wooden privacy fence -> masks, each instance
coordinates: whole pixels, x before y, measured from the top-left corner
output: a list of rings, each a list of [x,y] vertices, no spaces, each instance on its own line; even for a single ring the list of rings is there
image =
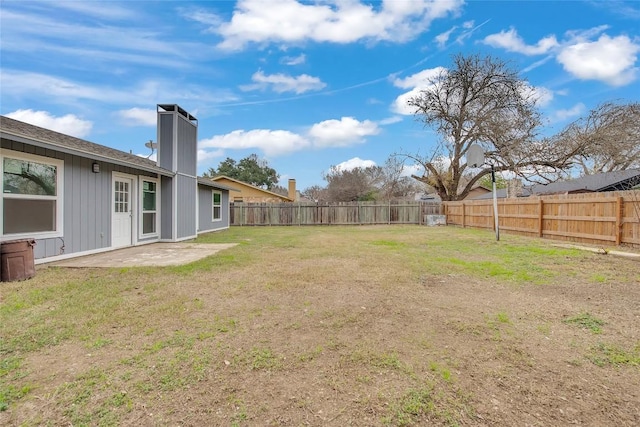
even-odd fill
[[[640,246],[640,190],[618,192],[590,193],[508,199],[498,200],[498,209],[499,227],[501,231],[525,235],[596,244]],[[447,224],[478,228],[494,229],[493,200],[472,201],[444,202],[444,209],[447,219]]]
[[[236,226],[295,225],[351,225],[396,224],[424,224],[428,215],[442,215],[442,207],[441,203],[417,202],[384,203],[376,202],[346,202],[344,203],[231,203],[230,224]]]

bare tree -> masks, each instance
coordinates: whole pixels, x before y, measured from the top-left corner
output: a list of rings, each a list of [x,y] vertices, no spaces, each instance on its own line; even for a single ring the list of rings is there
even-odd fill
[[[327,189],[318,185],[312,185],[314,186],[308,187],[301,192],[301,195],[310,200],[317,202],[323,202],[328,200]]]
[[[329,201],[334,201],[338,202],[375,200],[384,176],[382,168],[378,166],[363,167],[359,167],[349,170],[345,170],[332,166],[329,172],[324,175],[324,178],[327,182],[327,193]]]
[[[406,175],[404,162],[397,156],[392,155],[386,160],[382,170],[382,184],[379,190],[379,199],[387,201],[392,200],[400,200],[409,198],[419,191],[424,189],[422,185],[416,185],[415,180]]]
[[[569,125],[556,136],[557,143],[569,148],[575,154],[572,160],[580,167],[583,174],[587,175],[596,173],[617,171],[640,167],[640,103],[619,104],[611,102],[605,102],[589,112],[587,116],[579,119]]]
[[[463,200],[479,179],[491,172],[491,164],[498,171],[512,171],[518,174],[548,174],[566,168],[568,160],[566,151],[553,146],[554,140],[535,140],[542,117],[536,107],[537,97],[533,88],[503,61],[490,57],[457,55],[453,57],[453,66],[428,81],[427,88],[407,102],[415,110],[415,114],[426,126],[434,129],[440,138],[435,149],[427,155],[402,153],[424,168],[423,176],[412,175],[418,180],[433,187],[443,200]],[[479,168],[470,169],[465,157],[469,147],[476,143],[483,148],[487,162]],[[465,174],[468,179],[461,180]]]

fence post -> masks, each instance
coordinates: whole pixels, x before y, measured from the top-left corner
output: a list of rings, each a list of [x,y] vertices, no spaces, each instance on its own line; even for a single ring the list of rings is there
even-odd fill
[[[539,202],[538,224],[538,233],[540,238],[544,237],[543,236],[543,220],[544,214],[543,216],[544,207],[544,203],[542,199],[540,199]]]
[[[618,196],[616,202],[616,220],[615,235],[615,239],[616,245],[620,245],[622,240],[623,216],[622,218],[623,212],[623,197]]]
[[[462,202],[462,227],[465,228],[465,204],[466,203]]]

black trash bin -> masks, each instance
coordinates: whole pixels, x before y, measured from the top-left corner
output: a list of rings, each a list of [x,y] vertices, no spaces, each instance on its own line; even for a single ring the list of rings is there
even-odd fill
[[[1,263],[0,274],[0,280],[5,282],[25,280],[35,276],[34,248],[36,241],[32,239],[20,240],[2,242],[0,249],[0,259]]]

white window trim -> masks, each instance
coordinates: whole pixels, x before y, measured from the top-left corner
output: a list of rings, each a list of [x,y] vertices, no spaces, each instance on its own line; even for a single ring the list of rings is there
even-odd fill
[[[139,235],[138,239],[145,239],[155,237],[159,237],[160,223],[160,181],[158,178],[154,178],[146,176],[139,176],[139,201],[138,205],[140,208],[138,224]],[[156,229],[155,233],[144,234],[143,231],[144,211],[143,198],[144,188],[143,181],[152,182],[156,184],[156,207],[155,211],[156,217]]]
[[[212,222],[218,222],[222,221],[222,209],[223,203],[222,196],[222,192],[218,190],[212,190],[212,212],[211,210],[212,216]],[[216,205],[214,201],[215,194],[219,194],[220,196],[220,204]],[[215,207],[219,207],[220,209],[220,217],[216,219],[215,216]]]
[[[63,213],[64,197],[63,191],[64,187],[64,162],[63,160],[10,150],[4,149],[0,149],[0,175],[2,191],[2,197],[0,200],[0,229],[2,233],[0,236],[0,240],[3,241],[26,238],[34,238],[41,239],[63,237],[63,231],[64,217]],[[13,195],[4,193],[4,158],[7,157],[13,159],[48,164],[56,166],[56,196],[51,196]],[[17,199],[20,198],[27,199],[56,200],[56,231],[51,231],[9,234],[4,234],[4,197]]]

